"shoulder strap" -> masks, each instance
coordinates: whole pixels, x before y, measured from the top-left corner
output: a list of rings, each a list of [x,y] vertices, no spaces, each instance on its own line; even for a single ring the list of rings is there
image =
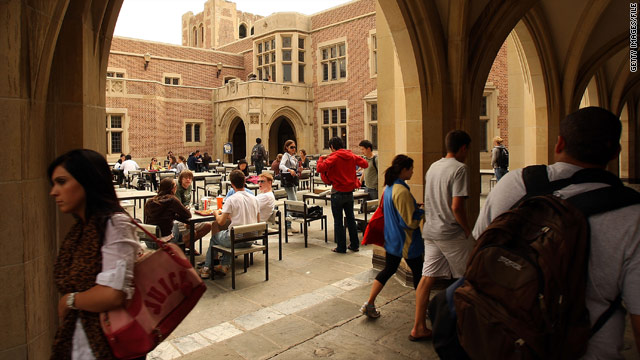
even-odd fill
[[[524,184],[526,189],[526,193],[525,197],[529,197],[547,194],[553,192],[553,190],[549,191],[550,183],[548,176],[547,169],[547,165],[533,165],[524,168],[522,173]]]
[[[373,160],[373,164],[375,168],[377,174],[378,170],[377,162],[378,156],[376,155],[374,155]]]
[[[585,216],[589,216],[614,210],[636,204],[640,204],[640,193],[628,187],[613,185],[581,193],[567,199],[571,204],[581,210]]]
[[[618,308],[622,308],[624,311],[624,307],[622,307],[622,297],[620,293],[610,305],[604,313],[602,313],[596,322],[592,327],[590,331],[589,338],[590,338],[601,329],[604,324],[608,321]]]

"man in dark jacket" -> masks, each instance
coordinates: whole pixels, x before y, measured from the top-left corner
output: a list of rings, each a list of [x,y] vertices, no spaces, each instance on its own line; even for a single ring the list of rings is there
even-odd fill
[[[346,253],[347,248],[346,243],[346,232],[342,221],[343,213],[346,219],[351,243],[348,249],[355,252],[359,251],[359,242],[353,209],[354,203],[353,191],[357,188],[356,166],[363,168],[367,168],[368,164],[366,160],[352,153],[351,151],[344,149],[344,144],[341,138],[334,137],[329,140],[329,145],[332,152],[330,155],[320,157],[317,164],[317,171],[321,173],[322,178],[332,185],[331,203],[331,207],[334,220],[334,235],[338,246],[331,251],[342,253]]]

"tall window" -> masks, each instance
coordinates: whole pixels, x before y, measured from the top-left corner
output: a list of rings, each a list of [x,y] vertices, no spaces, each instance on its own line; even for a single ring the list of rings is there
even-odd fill
[[[370,53],[371,61],[371,74],[372,76],[377,75],[378,69],[377,70],[378,65],[377,56],[377,37],[375,33],[371,35],[371,55]]]
[[[185,143],[198,143],[202,141],[202,129],[203,127],[202,122],[185,122]]]
[[[202,45],[203,48],[204,46],[204,28],[203,24],[200,24],[200,37]]]
[[[192,34],[193,32],[193,46],[196,47],[198,46],[198,34],[197,29],[194,25],[193,29]]]
[[[258,80],[276,81],[276,52],[275,37],[270,39],[262,40],[257,43],[257,52],[256,59]]]
[[[239,27],[239,39],[241,39],[246,38],[247,34],[247,29],[246,25],[242,24]]]
[[[334,81],[346,78],[347,74],[346,65],[346,47],[344,42],[335,44],[320,49],[321,53],[321,61],[322,81],[325,82]]]
[[[124,114],[107,114],[106,119],[107,148],[107,154],[119,154],[123,152],[123,140],[124,128],[123,124]]]
[[[346,149],[348,147],[347,142],[347,110],[343,106],[338,108],[332,108],[322,109],[322,140],[323,138],[324,149],[329,149],[329,140],[333,137],[340,137],[343,141]]]
[[[479,141],[480,147],[480,151],[488,151],[489,147],[488,143],[489,139],[489,121],[490,119],[488,109],[489,104],[488,103],[488,96],[484,95],[481,100],[480,109],[480,118],[479,116],[480,124],[480,129],[479,134],[480,138]]]
[[[378,119],[377,108],[377,103],[370,103],[369,106],[369,117],[368,122],[370,141],[372,142],[374,151],[378,149],[378,132],[377,123]]]
[[[298,40],[298,80],[301,84],[305,82],[305,45],[305,38],[299,37]]]
[[[282,44],[282,70],[283,82],[292,82],[292,39],[291,35],[281,36]]]

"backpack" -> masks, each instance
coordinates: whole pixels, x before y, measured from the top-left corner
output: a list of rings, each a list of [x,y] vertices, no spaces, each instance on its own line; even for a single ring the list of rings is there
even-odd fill
[[[479,238],[467,265],[464,284],[455,291],[454,296],[459,341],[464,350],[474,358],[493,359],[577,359],[585,353],[589,339],[621,305],[619,296],[591,328],[585,297],[590,240],[588,216],[613,210],[640,202],[640,194],[624,186],[616,176],[603,170],[585,169],[576,172],[571,178],[548,182],[546,166],[529,166],[522,171],[527,193],[512,209],[495,218]],[[550,194],[568,185],[589,182],[606,183],[610,186],[582,193],[565,200]]]
[[[255,162],[259,162],[263,160],[262,150],[261,152],[260,149],[261,144],[257,144],[252,148],[251,157],[251,161],[255,163]]]
[[[498,155],[496,162],[499,168],[502,168],[507,169],[509,165],[509,154],[508,150],[504,147],[498,147],[499,150]]]

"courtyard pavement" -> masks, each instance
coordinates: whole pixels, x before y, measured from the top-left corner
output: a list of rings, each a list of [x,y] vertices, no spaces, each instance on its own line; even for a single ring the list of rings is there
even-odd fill
[[[414,289],[401,284],[395,277],[391,278],[379,296],[376,304],[382,315],[379,319],[369,319],[359,312],[360,307],[368,297],[372,282],[378,272],[372,269],[372,246],[362,247],[359,253],[336,254],[330,251],[335,245],[330,207],[325,205],[323,210],[329,217],[329,243],[324,243],[324,231],[320,229],[320,222],[314,222],[310,227],[309,247],[305,249],[302,235],[298,234],[290,238],[288,244],[283,244],[283,260],[277,261],[278,237],[272,236],[269,243],[269,280],[265,281],[263,255],[255,254],[253,264],[246,273],[242,273],[242,258],[237,261],[236,291],[231,289],[231,276],[217,277],[213,280],[205,280],[207,290],[195,308],[172,334],[146,358],[151,359],[304,359],[328,358],[335,359],[438,359],[431,342],[412,342],[407,339],[413,323],[415,300]],[[624,354],[626,359],[640,359],[635,347],[631,330],[627,325]],[[205,256],[199,256],[196,261],[203,261]],[[205,250],[208,243],[208,236],[204,243]]]

